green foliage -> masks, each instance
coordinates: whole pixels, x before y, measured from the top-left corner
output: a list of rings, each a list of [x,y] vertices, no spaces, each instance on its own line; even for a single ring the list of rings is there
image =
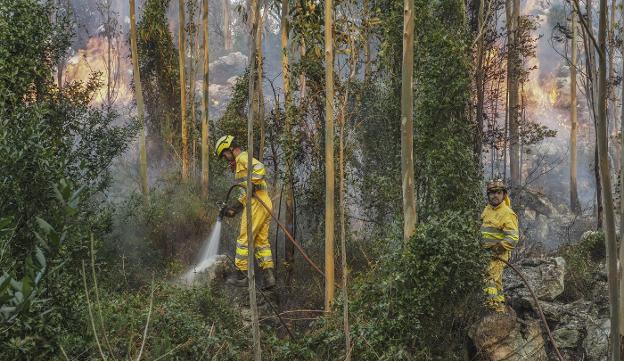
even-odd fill
[[[80,284],[77,272],[79,260],[87,255],[86,238],[92,232],[99,235],[106,231],[108,224],[106,208],[99,204],[101,193],[108,185],[110,165],[113,159],[123,152],[135,133],[135,127],[121,124],[115,112],[105,113],[89,105],[99,85],[96,74],[86,84],[74,83],[59,89],[50,81],[56,61],[65,51],[71,34],[66,32],[65,19],[58,14],[54,25],[49,21],[56,9],[48,5],[52,2],[26,1],[8,1],[0,4],[0,66],[3,70],[0,79],[0,192],[3,196],[0,206],[0,218],[10,220],[2,234],[0,265],[3,274],[8,274],[14,280],[0,292],[5,320],[0,328],[0,346],[8,359],[49,359],[59,354],[57,340],[83,328],[84,320],[78,317],[82,299],[76,292]],[[83,346],[89,339],[82,337]]]
[[[467,40],[465,13],[462,1],[417,2],[423,7],[430,6],[429,10],[424,12],[432,17],[419,16],[415,27],[423,32],[417,31],[415,76],[416,80],[415,129],[415,166],[417,177],[420,216],[425,218],[448,209],[476,212],[481,198],[479,186],[480,175],[477,160],[472,151],[474,129],[469,121],[470,69],[469,44]]]
[[[355,178],[363,196],[364,208],[368,210],[368,216],[379,222],[386,222],[398,217],[402,208],[401,184],[395,180],[400,179],[400,127],[397,121],[400,117],[400,102],[397,94],[396,87],[391,87],[386,83],[380,83],[366,88],[362,98],[362,105],[356,116],[358,121],[362,121],[363,128],[358,138],[362,149],[362,163],[357,169]]]
[[[215,204],[219,197],[223,197],[225,192],[219,188],[214,189],[215,198],[207,200],[201,198],[198,184],[179,185],[177,172],[167,175],[171,178],[162,179],[160,187],[152,187],[148,203],[140,194],[131,195],[128,199],[118,206],[113,216],[114,222],[113,231],[108,235],[104,248],[106,255],[111,264],[111,270],[115,275],[114,279],[121,279],[125,282],[116,286],[127,286],[135,288],[148,282],[149,272],[161,272],[168,267],[175,266],[172,262],[178,261],[186,264],[195,261],[195,250],[199,249],[204,237],[215,220],[218,210]],[[215,183],[228,184],[216,175],[212,178]],[[112,283],[111,288],[116,287]]]
[[[180,136],[180,101],[179,62],[177,50],[174,46],[167,19],[167,11],[170,1],[150,0],[144,5],[141,18],[137,25],[138,39],[137,43],[142,86],[147,112],[145,119],[148,129],[148,133],[153,139],[154,148],[150,152],[150,156],[158,158],[163,156],[163,147],[167,144],[179,150]]]
[[[18,316],[22,310],[28,310],[31,304],[38,301],[38,294],[43,291],[40,287],[48,270],[48,259],[56,256],[64,242],[67,234],[65,225],[61,225],[61,230],[57,230],[43,219],[36,217],[38,231],[34,233],[39,242],[32,254],[25,259],[24,264],[23,276],[19,279],[14,278],[6,272],[0,277],[0,319],[4,322],[11,322]],[[70,186],[62,179],[59,186],[55,187],[55,193],[60,206],[64,209],[66,218],[76,215],[80,191],[73,192]],[[14,236],[15,228],[11,228],[12,218],[1,218],[0,225],[2,229],[0,241],[3,245],[7,245]]]
[[[249,74],[247,70],[243,76],[238,77],[233,87],[231,97],[223,115],[217,124],[216,134],[213,139],[218,139],[222,136],[227,135],[233,135],[236,141],[241,147],[246,148],[247,144],[247,116],[245,111],[247,106],[249,94]]]
[[[70,34],[62,31],[67,23],[67,18],[63,16],[52,6],[52,2],[43,2],[35,0],[7,0],[0,3],[0,60],[0,114],[5,114],[25,100],[33,101],[45,95],[52,75],[51,67],[59,58],[69,44]],[[53,25],[48,19],[54,13],[58,21]]]
[[[467,336],[467,326],[472,323],[481,311],[484,269],[487,262],[479,244],[480,234],[471,214],[449,211],[437,217],[430,217],[428,222],[420,225],[415,236],[406,243],[402,244],[400,233],[384,244],[385,255],[372,271],[355,280],[351,296],[350,313],[353,341],[353,360],[463,360],[463,343]],[[336,312],[336,316],[330,316],[317,325],[318,331],[313,332],[299,345],[290,345],[283,350],[290,356],[299,359],[311,359],[333,360],[344,358],[344,340],[342,334],[340,312]]]
[[[559,251],[561,255],[566,261],[565,290],[563,297],[570,300],[575,300],[581,298],[592,299],[592,285],[595,281],[595,276],[602,268],[599,262],[604,262],[606,254],[605,239],[604,233],[600,232],[592,232],[584,235],[578,243],[562,246]]]
[[[100,289],[100,303],[95,302],[95,290],[89,286],[96,329],[104,354],[108,357],[120,359],[132,359],[136,358],[143,342],[145,342],[142,358],[150,361],[169,353],[167,360],[198,360],[202,358],[209,360],[241,360],[241,354],[246,350],[249,337],[247,332],[236,332],[243,329],[240,315],[232,309],[224,298],[207,288],[181,289],[164,282],[155,282],[152,309],[145,341],[143,338],[151,296],[151,287],[147,286],[139,290],[115,292],[110,292],[106,289]],[[84,354],[85,350],[80,344],[68,338],[62,344],[68,356],[72,359]],[[87,351],[90,357],[100,358],[97,348],[92,347]],[[81,316],[89,320],[88,312],[85,307]],[[103,322],[98,321],[101,312]],[[89,327],[89,334],[93,333]]]

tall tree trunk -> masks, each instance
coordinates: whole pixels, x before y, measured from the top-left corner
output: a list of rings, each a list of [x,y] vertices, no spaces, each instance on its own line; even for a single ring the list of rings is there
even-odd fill
[[[231,17],[230,0],[222,0],[223,20],[224,47],[224,51],[231,51],[233,47],[232,39],[232,35],[230,27],[231,25]]]
[[[517,42],[520,11],[519,0],[506,0],[506,6],[508,41],[508,85],[509,99],[508,103],[509,121],[510,153],[509,157],[510,161],[510,166],[511,186],[512,190],[517,191],[520,186],[521,178],[520,149],[519,124],[519,80],[520,62]]]
[[[341,119],[339,127],[339,197],[340,227],[342,283],[343,305],[343,325],[345,337],[345,361],[351,361],[351,343],[349,319],[348,277],[348,270],[346,252],[346,229],[345,214],[346,210],[345,199],[345,173],[344,142],[345,114],[346,106],[344,106],[341,115]]]
[[[403,42],[402,73],[401,102],[401,163],[404,229],[404,240],[407,240],[413,236],[415,232],[417,221],[413,149],[413,73],[414,51],[413,45],[414,25],[414,0],[404,0],[404,19]]]
[[[111,26],[110,27],[111,22],[110,18],[111,6],[110,0],[108,0],[106,4],[106,28],[107,50],[107,93],[106,104],[108,112],[110,112],[112,105],[111,96],[112,70],[112,46],[111,42],[113,36]]]
[[[335,180],[334,161],[334,65],[333,10],[333,0],[325,0],[324,19],[325,61],[325,96],[326,100],[325,109],[325,172],[326,170],[325,204],[325,310],[330,311],[334,298],[335,287],[334,280],[334,196],[334,184]]]
[[[289,59],[288,46],[289,28],[288,19],[289,7],[288,0],[282,0],[280,32],[281,38],[281,60],[284,95],[285,127],[286,138],[291,140],[292,124],[292,117],[291,113],[292,101],[292,96],[290,86]],[[287,231],[294,236],[294,186],[293,182],[294,170],[293,158],[288,152],[286,163],[286,211],[285,219]],[[286,273],[285,284],[289,287],[292,285],[295,248],[292,242],[284,242],[284,253]]]
[[[302,71],[300,75],[299,83],[300,89],[300,98],[302,102],[306,95],[306,76],[305,71]],[[306,53],[305,38],[302,37],[299,49],[300,51],[300,59],[306,58],[305,57]]]
[[[355,80],[357,73],[357,64],[359,56],[359,52],[355,45],[354,37],[349,37],[350,50],[349,61],[349,76],[346,83],[341,105],[339,123],[339,203],[340,225],[341,249],[342,290],[343,300],[343,326],[345,337],[345,361],[351,361],[351,342],[349,316],[348,277],[349,273],[347,261],[346,232],[346,222],[345,218],[346,208],[346,203],[345,199],[346,193],[345,165],[346,167],[345,152],[345,125],[347,118],[347,109],[350,93],[350,86]]]
[[[580,212],[580,205],[577,188],[577,134],[578,130],[577,115],[577,96],[576,92],[577,80],[577,32],[576,15],[574,10],[571,15],[571,25],[572,29],[571,50],[570,81],[570,113],[571,119],[570,142],[570,206],[572,211],[577,214]]]
[[[583,39],[586,59],[585,63],[587,78],[586,84],[587,88],[585,92],[591,115],[595,128],[597,128],[597,122],[598,86],[598,77],[595,58],[596,51],[593,43],[592,12],[592,0],[586,0],[585,16],[589,25],[587,28],[583,27]],[[596,187],[596,209],[597,229],[602,229],[603,221],[602,187],[600,177],[599,164],[598,149],[597,145],[598,141],[596,131],[596,146],[594,149],[594,175]],[[580,7],[578,11],[580,14]]]
[[[251,166],[253,163],[253,140],[254,142],[253,129],[256,115],[252,105],[249,108],[247,127],[248,149],[248,163],[250,167],[247,172],[246,207],[247,230],[248,242],[248,288],[252,318],[252,334],[254,361],[261,361],[261,348],[260,339],[259,318],[256,295],[256,284],[254,268],[254,261],[255,251],[252,216],[252,198],[253,194],[252,171]],[[256,56],[256,44],[255,40],[259,32],[258,24],[260,15],[260,0],[251,0],[252,9],[250,33],[249,80],[249,99],[252,104],[256,85],[255,70],[256,64],[255,60]]]
[[[257,48],[257,76],[256,97],[255,95],[257,110],[257,119],[259,122],[260,140],[258,150],[258,160],[263,161],[265,142],[265,120],[264,114],[265,108],[264,104],[263,87],[263,33],[265,20],[269,9],[265,4],[264,0],[260,0],[262,4],[261,8],[264,8],[263,15],[258,17],[258,35],[255,40]]]
[[[617,115],[615,103],[616,103],[616,89],[615,84],[616,80],[615,76],[614,57],[617,48],[615,45],[615,17],[616,1],[612,0],[609,12],[610,17],[608,25],[608,80],[607,97],[608,101],[607,112],[607,129],[609,134],[615,139],[617,138]],[[609,150],[612,161],[611,165],[613,169],[617,169],[619,162],[620,147],[619,142],[611,142],[612,146]]]
[[[624,342],[624,295],[622,295],[624,288],[624,206],[624,81],[622,82],[621,97],[620,131],[620,179],[620,248],[619,253],[620,275],[619,291],[620,297],[619,313],[620,319],[620,339],[623,344]],[[624,22],[624,4],[621,4],[621,18]],[[624,42],[621,42],[621,51],[624,55]],[[623,60],[621,74],[624,75],[624,62]],[[621,29],[620,36],[623,35]]]
[[[367,82],[370,78],[371,73],[372,69],[371,58],[370,33],[370,26],[369,22],[370,18],[369,0],[363,0],[363,8],[365,23],[363,31],[364,51],[364,82]]]
[[[611,318],[611,335],[619,335],[619,304],[617,258],[617,245],[610,173],[608,155],[608,139],[606,118],[607,108],[607,75],[606,30],[607,4],[606,0],[600,0],[599,32],[598,36],[599,48],[599,78],[598,101],[598,121],[597,132],[602,190],[604,206],[604,224],[606,239],[607,265],[609,292],[609,299]],[[611,361],[620,361],[620,337],[611,337]]]
[[[189,42],[190,48],[190,56],[189,97],[191,109],[191,120],[189,129],[192,146],[191,145],[190,168],[193,179],[196,175],[196,101],[196,71],[198,47],[198,29],[195,17],[195,5],[194,0],[189,4],[190,12],[189,36],[191,37]]]
[[[144,105],[138,58],[136,25],[135,4],[135,0],[130,0],[129,5],[130,9],[131,33],[131,47],[133,67],[133,78],[135,89],[135,94],[137,105],[137,114],[140,126],[139,135],[139,165],[140,185],[142,193],[147,201],[148,193],[147,168],[147,155],[144,122]]]
[[[202,166],[201,175],[202,195],[205,199],[208,195],[209,173],[209,38],[208,15],[209,0],[202,0],[203,5],[202,8],[203,45],[204,50],[203,69],[203,115],[201,131],[201,162]]]
[[[477,128],[474,152],[479,162],[480,166],[482,162],[483,135],[484,121],[484,103],[485,99],[484,88],[484,74],[483,65],[484,55],[485,39],[484,35],[480,35],[477,45],[476,56],[476,72],[475,76],[477,101],[476,106],[476,120]],[[478,22],[477,27],[478,31],[483,28],[484,24],[485,0],[479,0],[478,17]]]
[[[180,90],[181,118],[181,142],[182,180],[187,180],[189,173],[188,134],[186,114],[186,92],[185,69],[185,63],[186,59],[185,52],[185,11],[184,0],[179,0],[179,56]]]

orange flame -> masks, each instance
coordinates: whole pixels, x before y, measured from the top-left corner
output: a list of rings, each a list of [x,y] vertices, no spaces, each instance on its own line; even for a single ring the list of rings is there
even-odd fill
[[[65,81],[70,82],[79,81],[86,82],[93,73],[100,72],[101,76],[102,84],[96,93],[93,102],[95,105],[106,104],[108,96],[108,42],[106,38],[102,37],[92,37],[88,41],[85,49],[81,49],[72,57],[68,60],[65,72]],[[133,98],[133,94],[130,88],[130,78],[132,73],[126,70],[131,69],[131,65],[128,59],[128,51],[120,40],[111,46],[111,103],[122,105],[128,104]]]

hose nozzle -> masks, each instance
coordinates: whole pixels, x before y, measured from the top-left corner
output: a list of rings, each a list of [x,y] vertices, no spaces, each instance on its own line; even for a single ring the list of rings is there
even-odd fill
[[[219,213],[217,219],[218,221],[222,221],[224,217],[226,208],[226,203],[222,201],[218,201],[217,203],[216,201],[217,206],[219,209]]]

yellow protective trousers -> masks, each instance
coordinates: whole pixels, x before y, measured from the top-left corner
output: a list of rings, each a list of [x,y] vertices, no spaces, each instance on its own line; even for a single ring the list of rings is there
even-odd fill
[[[269,227],[271,222],[271,218],[267,209],[256,199],[252,199],[251,207],[252,209],[252,225],[254,240],[255,256],[259,263],[259,266],[263,269],[268,269],[274,267],[269,239]],[[247,222],[246,209],[243,209],[241,219],[239,237],[238,235],[235,259],[235,264],[238,269],[242,271],[248,270],[248,243]],[[272,207],[272,202],[266,190],[258,190],[255,194],[271,209]]]
[[[486,292],[486,306],[497,312],[505,312],[505,297],[503,291],[503,283],[502,285],[503,274],[506,264],[497,258],[507,261],[510,259],[511,254],[511,250],[504,250],[502,248],[494,248],[490,249],[491,255],[492,256],[487,269],[485,294]]]

